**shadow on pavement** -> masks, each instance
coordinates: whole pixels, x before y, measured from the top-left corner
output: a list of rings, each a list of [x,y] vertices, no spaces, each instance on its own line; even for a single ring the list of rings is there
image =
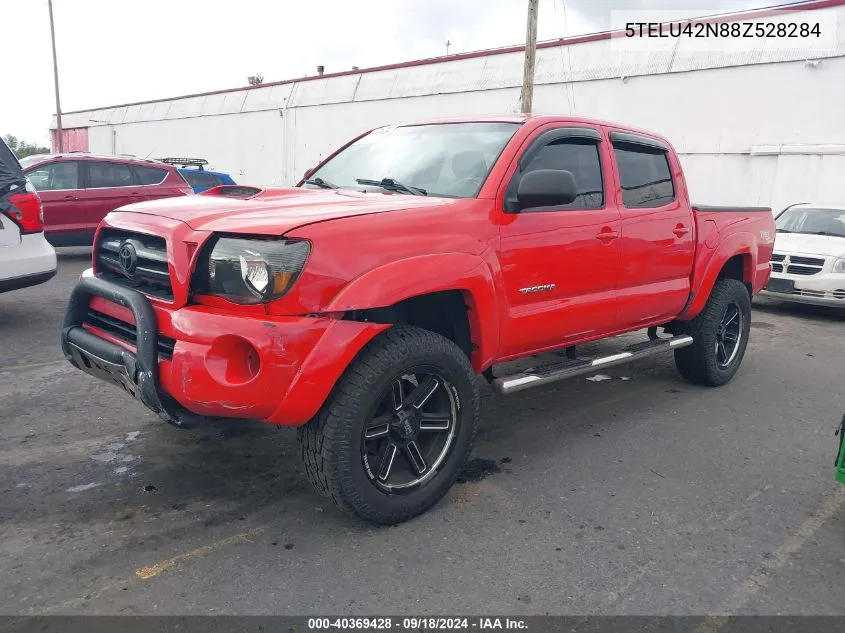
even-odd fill
[[[57,258],[61,261],[90,260],[92,255],[92,247],[60,247],[55,249],[56,250]]]
[[[820,306],[782,301],[765,297],[767,298],[756,298],[753,303],[753,309],[760,312],[793,316],[807,319],[818,322],[841,322],[845,321],[845,305],[840,309],[833,307]]]

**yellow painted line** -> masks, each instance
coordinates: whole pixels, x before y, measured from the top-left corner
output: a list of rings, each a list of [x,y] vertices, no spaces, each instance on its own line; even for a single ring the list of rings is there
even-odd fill
[[[793,533],[787,538],[774,554],[761,565],[723,604],[718,611],[720,615],[708,617],[700,626],[695,629],[694,633],[716,633],[725,626],[729,617],[744,606],[762,589],[766,586],[773,575],[788,562],[792,555],[801,549],[804,545],[845,503],[845,487],[837,484],[834,493]]]
[[[657,565],[657,561],[651,560],[637,569],[634,573],[629,576],[617,590],[609,592],[604,606],[608,608],[615,605],[627,592],[645,576],[653,571]]]
[[[149,566],[140,568],[135,571],[135,576],[142,580],[148,580],[182,563],[206,556],[228,546],[242,543],[251,542],[253,538],[265,531],[267,527],[258,527],[203,546],[183,553]]]

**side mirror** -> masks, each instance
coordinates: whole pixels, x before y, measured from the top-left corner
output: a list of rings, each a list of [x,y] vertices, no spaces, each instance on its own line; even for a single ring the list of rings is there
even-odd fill
[[[577,189],[574,176],[571,172],[563,170],[539,169],[527,173],[523,175],[518,186],[517,197],[520,209],[553,206],[568,204],[574,201],[577,196]]]
[[[308,169],[304,172],[303,179],[303,180],[307,179],[314,173],[315,169],[314,167]]]

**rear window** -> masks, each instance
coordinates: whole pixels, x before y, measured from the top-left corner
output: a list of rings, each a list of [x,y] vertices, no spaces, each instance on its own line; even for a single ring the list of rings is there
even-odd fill
[[[209,188],[214,187],[224,184],[222,180],[218,177],[203,171],[194,171],[183,169],[178,171],[191,187]]]
[[[96,188],[115,187],[132,186],[134,182],[131,168],[125,164],[106,162],[88,162],[88,188]]]
[[[153,185],[160,184],[165,178],[168,172],[164,169],[135,165],[133,168],[140,184],[143,185]]]
[[[630,208],[642,208],[663,206],[675,199],[675,193],[666,151],[640,145],[628,144],[614,144],[614,152],[619,172],[624,206]]]

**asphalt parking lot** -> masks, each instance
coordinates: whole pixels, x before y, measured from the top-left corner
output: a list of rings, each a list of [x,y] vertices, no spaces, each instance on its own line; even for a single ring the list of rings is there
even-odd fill
[[[610,380],[578,380],[502,398],[485,389],[483,416],[472,467],[435,510],[400,527],[376,528],[342,516],[311,491],[300,468],[295,432],[256,423],[218,423],[192,432],[172,429],[115,389],[72,369],[61,357],[57,336],[70,288],[91,255],[83,249],[61,253],[58,277],[41,286],[0,297],[0,614],[363,614],[845,614],[845,487],[833,482],[834,428],[845,410],[845,315],[756,299],[751,344],[739,376],[723,389],[707,389],[683,383],[668,355],[607,371]]]

